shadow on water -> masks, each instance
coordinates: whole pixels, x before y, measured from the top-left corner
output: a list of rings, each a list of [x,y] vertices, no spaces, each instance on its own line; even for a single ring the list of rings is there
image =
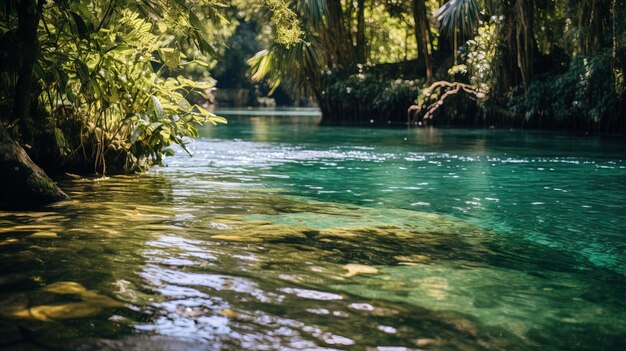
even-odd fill
[[[461,132],[455,145],[465,153],[428,150],[421,154],[408,153],[392,141],[399,131],[374,131],[372,146],[350,145],[360,132],[341,131],[337,143],[313,144],[327,129],[270,120],[255,120],[225,132],[227,140],[203,139],[191,145],[197,154],[192,159],[176,156],[168,167],[144,175],[103,179],[65,179],[60,183],[74,199],[34,212],[0,212],[0,349],[155,350],[270,349],[383,350],[387,347],[442,350],[620,350],[625,348],[626,302],[622,301],[626,280],[614,264],[597,265],[597,254],[583,255],[565,245],[545,245],[534,235],[519,235],[505,213],[519,209],[483,206],[476,214],[472,205],[462,214],[449,209],[457,205],[445,188],[450,170],[441,171],[447,159],[460,164],[474,180],[465,182],[469,193],[488,188],[492,182],[504,184],[490,165],[495,157],[521,157],[480,138],[469,137],[465,146]],[[417,205],[425,211],[408,210],[412,191],[427,191],[435,184],[428,205]],[[445,144],[446,132],[430,131],[425,145],[435,149]],[[388,203],[367,202],[367,188],[389,199]],[[409,168],[416,163],[416,174],[385,174],[385,169]],[[448,207],[438,206],[434,193],[441,193]],[[510,206],[505,194],[498,194],[499,204]],[[492,225],[497,214],[500,220],[506,225]],[[492,158],[486,163],[474,160],[483,156]],[[293,138],[305,140],[296,145]]]

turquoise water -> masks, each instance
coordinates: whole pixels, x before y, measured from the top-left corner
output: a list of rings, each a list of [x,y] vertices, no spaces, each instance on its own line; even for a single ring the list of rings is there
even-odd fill
[[[181,152],[167,160],[168,166],[141,175],[59,180],[73,199],[35,212],[0,212],[0,348],[24,349],[139,350],[273,349],[408,350],[626,350],[626,142],[617,137],[574,137],[560,134],[502,130],[319,128],[316,117],[306,111],[292,116],[230,116],[228,126],[202,128],[201,137],[190,144],[191,158]]]

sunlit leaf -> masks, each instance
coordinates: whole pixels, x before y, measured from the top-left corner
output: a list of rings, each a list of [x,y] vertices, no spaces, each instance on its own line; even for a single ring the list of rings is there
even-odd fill
[[[163,107],[160,101],[157,97],[153,95],[151,97],[154,109],[156,115],[159,119],[163,118],[164,112]]]
[[[181,54],[179,50],[171,48],[163,48],[159,50],[159,52],[160,56],[163,61],[167,67],[171,70],[173,70],[177,68],[180,62],[181,58]]]

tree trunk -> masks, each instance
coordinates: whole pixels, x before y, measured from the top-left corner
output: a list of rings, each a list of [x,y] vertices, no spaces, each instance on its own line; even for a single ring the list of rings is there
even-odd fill
[[[577,5],[577,24],[580,31],[579,40],[579,47],[581,55],[591,55],[600,52],[606,45],[607,39],[610,38],[609,31],[610,31],[609,16],[606,14],[611,11],[612,5],[610,0],[580,0]]]
[[[0,125],[0,177],[2,181],[0,195],[0,206],[11,208],[31,207],[69,198],[31,159],[23,148],[15,141],[11,137],[4,127]],[[31,106],[36,99],[33,95],[35,80],[33,76],[33,68],[40,54],[40,46],[37,33],[44,0],[17,0],[18,25],[15,35],[15,49],[18,53],[16,65],[17,80],[14,88],[12,108],[10,113],[11,120],[19,122],[21,140],[32,144],[33,132],[35,126]]]
[[[34,164],[23,148],[11,138],[3,126],[0,125],[0,178],[2,180],[0,195],[0,207],[9,208],[27,208],[67,199],[68,197],[44,172],[41,168]]]
[[[501,41],[498,46],[499,54],[501,62],[497,71],[497,79],[498,91],[505,94],[512,88],[521,85],[527,86],[531,81],[533,77],[533,64],[536,47],[533,28],[533,3],[529,0],[505,0],[503,4],[504,26],[502,30]]]
[[[413,14],[415,25],[415,35],[419,53],[420,52],[424,59],[426,70],[425,75],[427,81],[431,81],[432,77],[431,57],[428,46],[430,39],[425,0],[412,0],[413,10]]]
[[[364,14],[365,6],[365,0],[358,0],[357,23],[357,36],[356,45],[357,55],[357,59],[359,63],[365,63],[367,59],[365,27],[365,18]]]
[[[17,79],[13,96],[13,104],[11,112],[11,120],[20,120],[20,132],[23,140],[32,143],[32,132],[33,125],[31,111],[33,84],[33,68],[40,53],[40,46],[37,35],[38,26],[44,1],[40,0],[38,3],[34,0],[20,0],[17,5],[18,19],[18,26],[16,34],[17,47],[16,49],[19,53],[20,62],[18,62]]]
[[[326,26],[321,30],[325,33],[320,33],[321,40],[325,46],[325,50],[328,61],[334,68],[345,68],[353,62],[354,54],[354,49],[349,34],[349,32],[345,24],[341,2],[340,0],[327,0]]]

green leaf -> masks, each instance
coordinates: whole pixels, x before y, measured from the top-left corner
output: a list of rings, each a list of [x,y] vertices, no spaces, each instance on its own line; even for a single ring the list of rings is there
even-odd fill
[[[45,82],[47,79],[48,78],[46,73],[39,63],[36,63],[33,67],[34,73],[37,78]]]
[[[197,36],[197,40],[199,48],[203,53],[207,54],[216,59],[220,59],[218,54],[212,46],[198,34]]]
[[[150,125],[148,127],[149,131],[152,132],[153,132],[162,126],[163,126],[163,123],[157,122],[152,122],[154,123],[150,123]]]
[[[69,101],[75,104],[79,101],[78,100],[74,93],[73,93],[72,89],[67,89],[66,94],[67,97]]]
[[[53,75],[61,93],[64,93],[66,89],[69,77],[68,76],[66,72],[56,65],[50,68],[50,69]]]
[[[163,128],[159,133],[165,140],[169,140],[170,138],[171,133],[170,133],[169,129]]]
[[[135,143],[141,134],[143,134],[145,129],[143,125],[140,125],[136,127],[131,137],[130,141],[133,145]]]
[[[88,40],[89,38],[89,31],[87,25],[83,19],[80,15],[74,12],[70,12],[73,18],[76,29],[80,38]]]
[[[204,25],[199,18],[194,12],[190,11],[189,14],[189,21],[192,27],[197,30],[201,30],[204,29]]]
[[[191,108],[191,106],[187,100],[183,98],[177,100],[178,105],[184,109],[186,111],[190,110]]]
[[[173,70],[177,68],[180,63],[181,58],[181,54],[179,50],[171,48],[163,48],[159,50],[159,54],[161,58],[167,67],[171,70]]]
[[[79,79],[84,88],[91,86],[90,76],[88,67],[85,63],[78,59],[75,59],[74,62],[75,69]]]
[[[163,107],[160,101],[157,97],[153,95],[151,97],[153,104],[154,109],[156,114],[159,119],[162,119],[164,115],[164,112]]]
[[[207,89],[212,87],[213,86],[209,83],[203,82],[196,82],[192,80],[186,78],[182,76],[178,76],[177,79],[180,84],[188,86],[193,88],[200,89]]]
[[[226,124],[228,121],[224,118],[216,115],[197,105],[195,106],[201,114],[203,116],[211,123],[215,125],[218,123],[222,123]]]
[[[207,62],[206,62],[198,59],[194,59],[196,60],[190,61],[204,67],[210,67],[210,64]]]
[[[163,150],[163,154],[166,156],[174,156],[175,154],[174,150],[170,149],[171,148],[167,148]]]
[[[63,133],[59,128],[55,128],[54,131],[56,142],[57,145],[59,149],[64,149],[67,145],[66,140]]]

